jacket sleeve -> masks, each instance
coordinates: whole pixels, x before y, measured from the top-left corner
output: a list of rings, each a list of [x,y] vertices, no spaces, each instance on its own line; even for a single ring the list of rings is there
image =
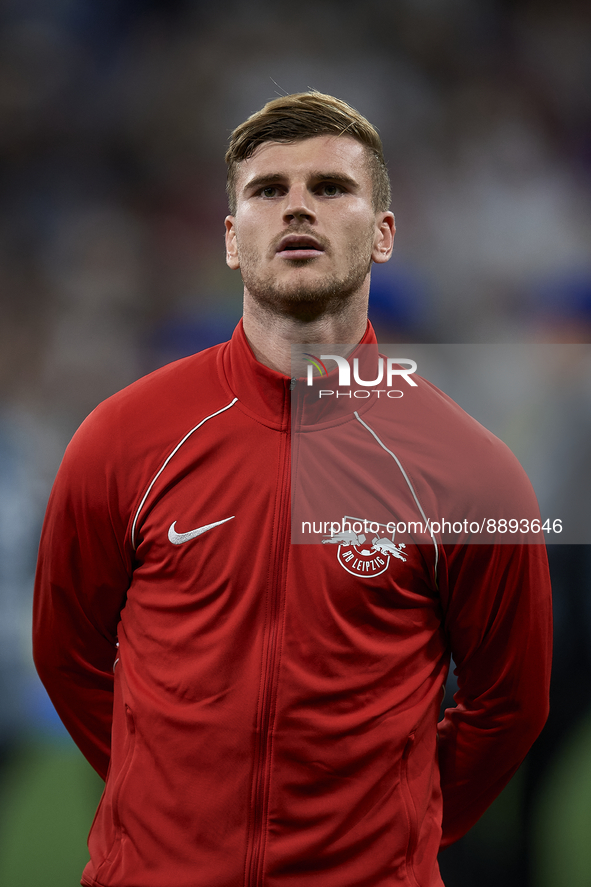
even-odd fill
[[[448,709],[439,726],[439,749],[443,803],[442,849],[460,838],[477,820],[514,774],[544,725],[548,712],[552,628],[551,623],[551,594],[546,550],[543,544],[507,544],[494,545],[466,544],[462,546],[445,546],[440,585],[446,627],[456,668],[458,690],[455,696],[456,707]]]
[[[92,414],[79,430],[67,450],[51,493],[41,538],[35,588],[33,620],[33,654],[38,673],[64,724],[83,753],[100,775],[105,779],[109,762],[113,698],[113,669],[116,656],[117,627],[131,577],[131,561],[124,544],[128,519],[122,512],[114,463],[115,440],[105,446],[104,437],[94,432],[95,421]]]

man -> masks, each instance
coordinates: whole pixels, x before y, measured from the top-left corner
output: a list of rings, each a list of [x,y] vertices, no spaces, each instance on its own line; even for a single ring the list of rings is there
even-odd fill
[[[304,404],[307,385],[291,372],[291,345],[311,342],[320,361],[335,342],[376,343],[367,315],[371,263],[390,259],[395,228],[380,140],[374,128],[348,105],[327,95],[305,93],[275,99],[234,131],[228,153],[230,214],[226,220],[227,263],[244,277],[244,317],[230,342],[165,367],[115,395],[91,413],[68,448],[51,497],[40,549],[34,627],[35,663],[61,717],[88,760],[107,781],[89,839],[91,858],[81,882],[89,887],[235,887],[441,885],[436,858],[439,847],[455,840],[470,827],[515,771],[546,719],[550,641],[548,572],[543,546],[448,543],[426,526],[395,539],[388,520],[433,516],[442,505],[471,519],[477,501],[506,512],[507,502],[535,512],[535,499],[522,471],[508,450],[430,384],[419,379],[415,398],[350,400],[342,396],[326,418],[324,397]],[[329,531],[314,544],[291,544],[291,459],[296,512],[303,498],[344,519],[340,538]],[[458,667],[458,705],[436,726],[451,651]],[[313,416],[293,425],[299,453],[290,448],[292,395]],[[344,521],[363,507],[369,535]]]

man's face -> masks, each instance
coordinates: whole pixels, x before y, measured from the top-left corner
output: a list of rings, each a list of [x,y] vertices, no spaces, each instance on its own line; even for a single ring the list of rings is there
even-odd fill
[[[385,262],[391,256],[394,228],[392,213],[375,213],[372,204],[372,183],[365,147],[348,136],[319,136],[288,144],[268,142],[260,146],[250,158],[241,163],[236,181],[237,213],[226,218],[227,264],[234,269],[240,269],[246,290],[255,300],[279,312],[288,311],[298,305],[322,307],[346,302],[351,295],[369,287],[369,270],[372,261]]]

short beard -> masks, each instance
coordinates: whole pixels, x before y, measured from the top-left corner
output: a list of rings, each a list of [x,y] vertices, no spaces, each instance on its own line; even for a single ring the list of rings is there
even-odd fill
[[[305,320],[312,320],[323,314],[341,314],[350,301],[360,290],[371,268],[371,249],[372,241],[368,238],[367,242],[358,246],[345,275],[341,276],[336,274],[314,284],[294,282],[279,284],[270,279],[259,274],[256,267],[256,261],[252,262],[248,253],[240,255],[240,269],[244,285],[255,302],[272,313],[279,315],[290,315]],[[303,268],[316,260],[312,259],[291,260],[296,268]]]

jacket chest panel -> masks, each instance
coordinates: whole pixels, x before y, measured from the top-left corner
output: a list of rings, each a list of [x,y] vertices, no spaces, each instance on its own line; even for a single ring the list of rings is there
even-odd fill
[[[290,477],[285,465],[285,439],[282,435],[249,423],[243,427],[232,425],[225,434],[204,435],[182,448],[161,474],[147,498],[138,520],[136,564],[122,619],[127,638],[137,637],[157,655],[166,649],[173,656],[192,656],[196,651],[217,647],[227,656],[237,632],[246,644],[258,645],[264,628],[265,614],[274,579],[270,568],[277,537],[279,502],[285,497]]]
[[[291,551],[286,600],[286,627],[285,631],[286,661],[294,663],[295,680],[316,688],[318,692],[332,694],[341,686],[345,705],[349,706],[355,686],[364,692],[374,682],[382,688],[400,685],[400,673],[417,675],[417,687],[424,678],[420,669],[444,655],[446,647],[439,598],[430,585],[426,564],[430,551],[423,551],[423,546],[408,545],[406,563],[392,557],[386,571],[376,577],[357,575],[344,569],[339,560],[338,545],[293,545]]]

